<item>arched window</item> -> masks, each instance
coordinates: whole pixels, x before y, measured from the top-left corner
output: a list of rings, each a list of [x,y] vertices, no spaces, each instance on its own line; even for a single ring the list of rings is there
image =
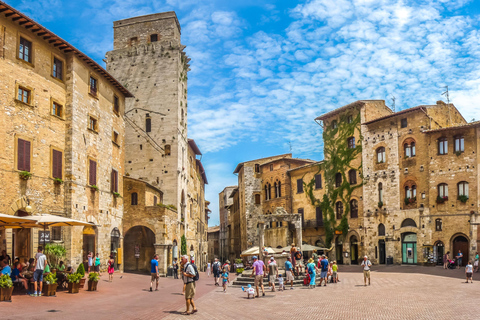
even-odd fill
[[[281,193],[281,183],[282,182],[278,181],[277,186],[277,190],[276,194],[277,192],[277,197],[281,197],[282,196]]]
[[[404,220],[403,221],[401,225],[402,229],[404,227],[417,227],[417,226],[414,220],[409,218],[408,218]]]
[[[464,152],[464,137],[460,135],[454,137],[454,152],[459,153]]]
[[[379,203],[380,201],[383,205],[383,185],[384,184],[380,183],[378,185],[378,189]]]
[[[271,198],[271,187],[270,183],[266,183],[265,188],[265,200],[270,200]]]
[[[134,192],[135,193],[131,193],[131,205],[137,205],[138,203],[138,194]]]
[[[340,173],[336,173],[335,178],[335,185],[337,188],[341,186],[342,182],[342,174]]]
[[[405,183],[405,188],[404,186],[405,192],[405,203],[407,204],[415,202],[417,194],[417,189],[414,181],[410,180]]]
[[[438,185],[438,197],[444,199],[444,200],[448,200],[448,185],[444,183]]]
[[[357,175],[356,170],[352,169],[351,169],[348,174],[349,174],[349,182],[352,186],[353,185],[357,184]]]
[[[358,201],[354,199],[350,201],[350,217],[353,218],[358,218]]]
[[[376,150],[377,158],[377,163],[384,163],[386,162],[386,158],[385,147],[381,147]]]
[[[384,224],[379,224],[378,227],[378,236],[385,236],[385,228]]]
[[[337,219],[341,219],[343,215],[343,203],[340,201],[339,200],[336,204],[336,217]]]
[[[440,137],[438,141],[438,154],[443,155],[448,153],[448,141],[446,137]]]
[[[442,231],[442,219],[439,218],[435,220],[435,230],[438,231]]]
[[[336,129],[338,126],[337,120],[333,120],[331,124],[331,128],[334,129]]]
[[[468,199],[469,195],[469,186],[468,182],[462,181],[463,182],[459,182],[457,186],[458,186],[458,196],[466,196]]]
[[[349,149],[354,149],[355,147],[355,137],[350,137],[348,138],[347,139],[347,144]]]
[[[165,155],[166,156],[170,156],[171,154],[171,146],[169,145],[165,145],[164,149]]]
[[[412,142],[410,146],[411,146],[411,155],[412,157],[416,156],[416,147],[415,142]]]
[[[277,194],[278,189],[277,186],[277,182],[274,182],[274,186],[275,198],[278,198],[278,192]]]

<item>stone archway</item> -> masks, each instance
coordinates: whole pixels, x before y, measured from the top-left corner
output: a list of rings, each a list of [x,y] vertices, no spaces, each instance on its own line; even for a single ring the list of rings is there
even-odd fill
[[[139,225],[126,230],[124,238],[124,272],[135,272],[150,273],[150,262],[155,252],[155,234],[149,227]]]
[[[453,235],[451,239],[452,249],[452,256],[455,257],[459,254],[459,249],[463,254],[461,266],[465,266],[467,263],[469,259],[469,238],[465,235],[461,233],[460,233]],[[455,258],[456,262],[457,264],[457,258],[456,260]]]

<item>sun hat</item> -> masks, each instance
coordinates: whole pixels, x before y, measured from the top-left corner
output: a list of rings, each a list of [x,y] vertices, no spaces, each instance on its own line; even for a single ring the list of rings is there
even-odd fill
[[[314,259],[313,261],[313,258],[310,258],[308,261],[308,263],[313,263]]]

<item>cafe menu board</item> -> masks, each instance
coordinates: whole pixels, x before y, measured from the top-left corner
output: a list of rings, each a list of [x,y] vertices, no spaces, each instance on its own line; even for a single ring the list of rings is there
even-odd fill
[[[39,238],[38,242],[42,244],[43,243],[49,243],[51,240],[50,231],[45,231],[41,230],[43,231],[39,231]]]

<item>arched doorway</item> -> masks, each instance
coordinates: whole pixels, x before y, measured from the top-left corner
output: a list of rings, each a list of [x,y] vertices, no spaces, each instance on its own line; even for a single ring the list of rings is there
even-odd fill
[[[354,235],[350,237],[350,250],[351,264],[358,264],[358,241],[356,236]]]
[[[135,272],[150,273],[150,262],[155,252],[155,235],[153,231],[147,227],[143,226],[136,226],[131,228],[125,233],[124,240],[124,272]]]
[[[468,238],[462,235],[458,235],[453,238],[453,242],[452,245],[453,249],[452,256],[455,257],[459,254],[459,249],[463,254],[462,262],[462,266],[466,265],[469,259],[469,242]]]
[[[336,258],[337,264],[343,264],[343,243],[339,236],[338,235],[335,241],[335,246]]]
[[[84,263],[88,258],[88,253],[92,251],[94,257],[96,253],[96,227],[94,226],[85,226],[83,230],[83,259]],[[87,270],[88,268],[84,269]]]
[[[442,241],[439,241],[435,242],[433,249],[434,262],[438,265],[442,265],[443,263],[443,256],[445,252],[444,249],[444,245]]]
[[[386,251],[385,240],[382,239],[378,241],[379,260],[379,264],[385,264],[386,262]]]
[[[117,270],[118,270],[118,264],[117,253],[117,249],[120,248],[120,232],[118,228],[114,228],[111,233],[111,254],[113,255],[115,263],[114,264],[114,269]]]
[[[12,250],[13,248],[12,260],[18,257],[22,261],[26,258],[28,259],[33,256],[32,246],[33,246],[31,234],[31,228],[26,229],[20,228],[18,229],[13,229],[12,236]],[[15,216],[24,217],[30,215],[25,211],[19,210],[15,212]]]
[[[414,233],[406,233],[402,234],[402,263],[405,264],[416,264],[417,262],[417,235]]]

